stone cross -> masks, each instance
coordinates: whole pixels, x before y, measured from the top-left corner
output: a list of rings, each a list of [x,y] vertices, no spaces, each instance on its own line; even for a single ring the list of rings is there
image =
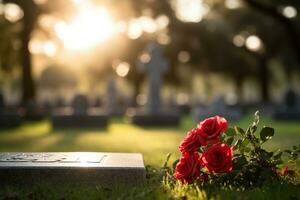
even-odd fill
[[[162,77],[164,73],[168,70],[168,64],[167,60],[163,57],[161,48],[160,47],[157,43],[153,42],[147,46],[146,51],[149,55],[151,59],[147,62],[139,62],[138,64],[139,70],[145,73],[146,73],[147,78],[148,82],[148,86],[147,107],[147,112],[150,114],[156,114],[160,112],[161,101],[160,98],[160,90],[162,82]]]
[[[80,94],[75,96],[72,102],[72,106],[74,113],[74,115],[86,115],[88,110],[89,105],[87,97],[84,95],[80,95]]]

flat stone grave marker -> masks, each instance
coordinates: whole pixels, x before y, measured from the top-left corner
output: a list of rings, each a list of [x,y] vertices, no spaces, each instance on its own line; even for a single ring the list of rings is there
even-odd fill
[[[147,46],[146,51],[149,55],[149,61],[145,62],[139,62],[138,65],[140,71],[146,74],[148,82],[148,89],[147,98],[146,113],[137,113],[131,117],[134,124],[146,126],[161,126],[178,125],[180,121],[180,116],[178,112],[167,112],[163,110],[163,106],[161,104],[161,99],[160,90],[162,86],[163,79],[163,75],[167,72],[168,68],[169,68],[167,60],[163,57],[161,48],[156,42],[152,42]]]
[[[107,115],[101,112],[91,112],[94,110],[90,110],[90,108],[88,100],[86,96],[84,95],[79,95],[81,94],[77,95],[73,98],[72,105],[71,109],[65,108],[59,109],[55,112],[53,114],[51,118],[52,124],[54,128],[103,128],[107,127],[108,119]]]
[[[145,168],[142,154],[134,153],[113,153],[79,152],[68,152],[55,153],[43,152],[41,153],[0,153],[0,185],[15,184],[27,184],[58,183],[67,184],[71,183],[80,184],[94,184],[104,186],[112,186],[120,184],[133,185],[142,184],[145,180]]]

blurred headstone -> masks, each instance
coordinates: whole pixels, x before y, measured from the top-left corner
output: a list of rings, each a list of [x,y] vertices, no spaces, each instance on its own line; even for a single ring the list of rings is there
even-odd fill
[[[80,94],[75,96],[72,102],[73,114],[76,115],[87,115],[88,110],[89,106],[89,103],[87,97],[84,95],[83,95]]]
[[[29,121],[38,121],[44,119],[45,115],[42,108],[41,107],[36,101],[32,100],[30,100],[23,106],[22,106],[21,110],[21,114],[23,119]]]
[[[73,99],[71,105],[73,106],[59,109],[58,109],[53,113],[51,118],[53,127],[56,128],[62,128],[66,127],[73,128],[105,128],[107,125],[108,119],[107,115],[101,112],[96,112],[92,110],[90,110],[90,107],[89,102],[87,96],[80,94],[76,95],[75,95]]]
[[[95,98],[93,106],[98,108],[101,107],[102,107],[103,103],[101,98],[99,96]]]
[[[46,114],[44,115],[50,116],[52,111],[53,107],[52,103],[47,99],[42,102],[42,106],[43,112]]]
[[[121,184],[132,185],[137,185],[142,184],[145,180],[146,173],[142,155],[135,153],[117,153],[72,152],[68,153],[0,153],[0,186],[7,186],[8,184],[21,185],[27,184],[32,185],[39,185],[47,182],[53,184],[61,183],[68,184],[81,184],[96,185],[104,187],[109,187]]]
[[[293,90],[289,89],[285,95],[284,102],[281,104],[277,106],[277,108],[274,113],[274,118],[278,120],[300,120],[300,101],[299,97]]]
[[[62,108],[66,106],[66,105],[65,101],[63,97],[59,97],[55,100],[54,107],[57,108]]]
[[[163,56],[162,49],[156,42],[152,42],[147,46],[146,51],[150,59],[138,63],[139,70],[146,74],[148,85],[146,112],[144,113],[137,113],[132,116],[132,122],[139,125],[148,125],[152,126],[159,125],[163,126],[164,125],[178,125],[180,120],[180,115],[176,112],[165,112],[161,104],[161,99],[160,90],[162,86],[163,79],[163,75],[167,72],[168,68],[168,64],[167,60]]]
[[[199,106],[194,109],[194,113],[196,121],[200,121],[205,119],[209,117],[212,117],[218,115],[223,117],[230,121],[235,121],[241,119],[243,115],[242,109],[238,106],[228,106],[225,101],[223,96],[220,97],[216,98],[213,102],[213,103],[208,106]]]
[[[21,123],[21,118],[17,111],[15,109],[11,110],[12,109],[7,109],[5,103],[4,95],[0,90],[0,128],[14,128],[20,125]]]
[[[121,115],[122,115],[123,108],[119,102],[118,101],[118,95],[115,80],[116,79],[110,78],[107,83],[106,92],[106,109],[108,114],[112,116]]]

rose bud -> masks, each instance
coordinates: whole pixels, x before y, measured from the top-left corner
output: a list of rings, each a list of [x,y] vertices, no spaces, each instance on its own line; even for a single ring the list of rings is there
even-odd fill
[[[228,126],[226,119],[218,116],[214,116],[216,117],[211,117],[203,121],[198,124],[199,134],[199,139],[201,144],[205,146],[205,145],[210,144],[215,144],[219,142],[221,134],[225,132],[227,130]]]
[[[200,170],[202,167],[198,153],[197,154],[196,152],[192,154],[186,153],[182,156],[179,162],[177,163],[174,176],[175,174],[176,179],[186,183],[191,183],[200,177]]]
[[[230,146],[226,144],[217,144],[205,150],[201,158],[201,160],[205,167],[212,173],[227,173],[231,171],[232,169],[232,150]]]

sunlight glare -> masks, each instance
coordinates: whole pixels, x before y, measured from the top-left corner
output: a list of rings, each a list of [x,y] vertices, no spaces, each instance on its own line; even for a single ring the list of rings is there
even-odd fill
[[[58,22],[55,26],[55,30],[57,35],[63,42],[65,46],[69,49],[79,50],[82,49],[87,49],[93,47],[102,42],[110,38],[115,34],[116,30],[115,24],[113,20],[107,11],[103,8],[89,8],[80,12],[78,16],[74,18],[72,22],[68,24],[63,21]]]

